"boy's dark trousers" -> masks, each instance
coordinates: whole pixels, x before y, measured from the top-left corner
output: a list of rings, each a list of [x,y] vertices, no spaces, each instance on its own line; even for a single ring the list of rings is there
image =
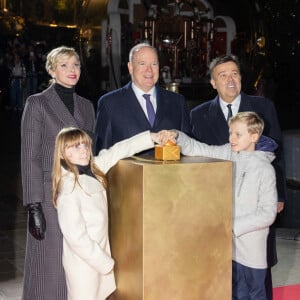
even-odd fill
[[[247,267],[234,261],[232,263],[232,300],[267,300],[266,293],[265,284],[265,280],[267,269],[258,269]]]

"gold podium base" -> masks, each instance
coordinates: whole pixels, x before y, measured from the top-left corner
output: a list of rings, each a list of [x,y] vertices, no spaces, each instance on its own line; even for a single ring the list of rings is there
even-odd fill
[[[174,162],[168,162],[149,160],[142,158],[133,158],[122,160],[111,171],[109,175],[110,188],[109,193],[110,227],[110,234],[112,254],[116,261],[115,270],[117,285],[117,291],[108,299],[137,300],[231,300],[231,282],[232,182],[232,163],[227,161],[215,160],[202,157],[182,157],[180,161]]]

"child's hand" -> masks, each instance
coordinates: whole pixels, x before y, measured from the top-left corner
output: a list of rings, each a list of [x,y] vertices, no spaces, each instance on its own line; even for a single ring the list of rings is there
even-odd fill
[[[154,142],[163,146],[164,145],[169,141],[174,142],[172,143],[176,144],[177,132],[175,131],[166,130],[162,130],[157,133],[151,133],[151,137]]]

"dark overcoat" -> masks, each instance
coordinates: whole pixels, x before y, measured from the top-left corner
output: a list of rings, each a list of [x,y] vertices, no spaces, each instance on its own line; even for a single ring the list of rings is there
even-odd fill
[[[276,158],[273,163],[276,173],[277,188],[279,199],[280,201],[284,201],[286,197],[285,169],[283,153],[282,152],[282,135],[275,107],[271,100],[263,97],[254,96],[250,96],[242,92],[241,95],[241,101],[239,109],[239,112],[251,111],[255,112],[264,120],[265,126],[263,134],[275,140],[279,146],[276,152]],[[218,95],[213,99],[203,103],[191,110],[190,116],[191,120],[192,132],[193,137],[202,142],[212,145],[222,145],[229,142],[229,129],[228,124],[221,109]],[[268,252],[268,265],[273,267],[277,262],[274,232],[271,231],[268,242],[269,243]]]
[[[31,203],[40,202],[44,212],[47,226],[44,240],[35,240],[28,231],[27,239],[24,274],[24,284],[22,300],[67,300],[67,295],[65,279],[62,263],[62,235],[59,228],[56,210],[52,204],[51,177],[55,140],[57,134],[62,128],[71,126],[80,128],[92,134],[95,123],[95,115],[92,103],[88,100],[74,93],[74,116],[72,116],[67,108],[61,100],[52,85],[47,89],[41,93],[30,96],[26,101],[21,123],[21,163],[23,198],[24,207]]]
[[[121,88],[108,93],[101,97],[98,102],[96,125],[95,133],[96,137],[97,145],[96,153],[103,148],[108,148],[118,142],[141,132],[148,130],[155,132],[164,129],[177,129],[189,134],[190,130],[189,114],[184,96],[167,90],[157,85],[156,87],[157,109],[154,123],[152,128],[140,104],[137,99],[130,83]]]

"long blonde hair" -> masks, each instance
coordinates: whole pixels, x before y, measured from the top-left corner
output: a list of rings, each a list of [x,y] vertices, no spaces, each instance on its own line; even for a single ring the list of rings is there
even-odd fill
[[[104,188],[107,188],[107,180],[105,175],[96,165],[93,158],[92,151],[92,140],[90,136],[84,131],[80,129],[72,127],[61,129],[56,138],[54,153],[54,159],[52,173],[52,198],[54,206],[56,207],[57,201],[58,196],[61,191],[62,167],[75,175],[74,188],[76,183],[80,185],[78,181],[79,172],[77,166],[71,163],[69,159],[65,155],[65,149],[72,146],[82,143],[88,144],[91,155],[89,164],[91,171],[98,180],[103,184]]]

